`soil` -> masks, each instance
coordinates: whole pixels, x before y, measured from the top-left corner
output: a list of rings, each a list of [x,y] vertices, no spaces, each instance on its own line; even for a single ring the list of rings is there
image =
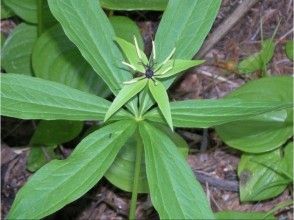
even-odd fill
[[[187,73],[174,84],[170,91],[171,100],[196,99],[213,99],[222,97],[247,81],[259,78],[260,74],[256,73],[248,77],[241,76],[235,72],[235,66],[239,60],[259,50],[261,40],[260,21],[263,16],[263,32],[264,38],[271,37],[279,21],[282,20],[275,38],[277,45],[274,57],[269,66],[269,74],[274,75],[282,75],[293,72],[293,63],[285,56],[284,47],[286,40],[293,39],[293,31],[289,32],[293,27],[293,0],[269,0],[257,2],[237,23],[203,58],[207,60],[206,64]],[[199,180],[203,185],[214,211],[228,210],[253,211],[269,211],[281,202],[292,199],[292,192],[289,188],[276,198],[256,203],[240,203],[238,192],[238,180],[236,172],[241,153],[230,148],[221,141],[213,129],[178,129],[177,132],[185,138],[189,144],[191,152],[188,159],[189,164]],[[35,129],[34,122],[30,120],[23,120],[1,117],[1,145],[1,198],[2,202],[1,209],[2,218],[6,216],[14,199],[16,193],[32,174],[26,170],[26,162],[29,149],[29,141]],[[130,194],[120,190],[109,183],[106,179],[102,179],[92,190],[82,197],[46,219],[127,219],[130,200]],[[114,14],[124,14],[135,20],[141,29],[148,51],[151,47],[151,42],[162,13],[129,12],[123,13],[114,12]],[[138,203],[137,214],[137,219],[159,219],[151,204],[150,198],[146,195],[140,195]],[[243,0],[223,0],[221,9],[211,32],[229,16]],[[1,31],[7,35],[18,21],[9,19],[1,21]],[[286,208],[274,213],[280,219],[293,219],[293,209]],[[66,156],[71,152],[78,140],[75,140],[63,146]],[[221,76],[223,80],[219,80]]]

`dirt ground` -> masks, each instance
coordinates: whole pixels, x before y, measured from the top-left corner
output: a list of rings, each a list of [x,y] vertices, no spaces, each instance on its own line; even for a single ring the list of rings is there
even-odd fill
[[[263,20],[263,32],[264,38],[271,37],[280,19],[281,23],[275,37],[277,45],[274,57],[269,66],[271,75],[281,75],[293,72],[293,64],[285,55],[283,47],[286,41],[293,38],[293,0],[261,0],[251,7],[248,11],[221,40],[216,43],[204,56],[207,62],[199,68],[190,71],[182,77],[170,90],[170,96],[172,100],[194,99],[208,99],[222,97],[249,80],[260,78],[259,72],[245,78],[240,76],[233,69],[239,60],[259,50],[261,35],[260,26],[261,16]],[[268,211],[275,207],[280,202],[292,199],[292,189],[287,189],[279,196],[270,200],[253,203],[240,203],[238,192],[238,181],[236,171],[240,156],[240,152],[231,149],[220,140],[213,129],[180,129],[176,131],[186,139],[190,147],[190,153],[188,161],[207,194],[214,211],[229,210],[252,211]],[[27,120],[21,120],[2,117],[1,122],[2,145],[1,154],[1,198],[2,202],[1,209],[2,218],[6,215],[18,190],[26,181],[31,174],[25,169],[28,150],[28,143],[34,130],[34,122]],[[128,214],[130,194],[120,190],[110,184],[106,179],[102,179],[93,189],[84,196],[46,219],[126,219]],[[127,14],[137,22],[142,32],[148,51],[159,21],[161,13],[128,12]],[[152,207],[150,199],[147,195],[141,195],[138,202],[137,215],[138,219],[158,219],[157,213]],[[221,9],[211,33],[244,1],[241,0],[223,0]],[[279,219],[292,219],[293,209],[282,209],[275,213]],[[9,32],[15,21],[8,21],[1,21],[1,30]],[[68,152],[74,147],[78,139],[63,146]]]

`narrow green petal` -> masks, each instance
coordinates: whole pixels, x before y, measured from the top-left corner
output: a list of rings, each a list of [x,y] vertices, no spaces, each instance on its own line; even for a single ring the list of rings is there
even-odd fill
[[[163,84],[159,81],[158,80],[156,84],[151,80],[149,80],[148,86],[153,97],[157,103],[160,110],[170,128],[173,130],[173,125],[172,121],[171,114],[170,106],[168,96],[165,88]]]
[[[106,121],[118,110],[128,101],[143,89],[146,85],[148,80],[146,78],[145,80],[141,80],[135,83],[131,84],[125,85],[122,89],[118,94],[112,103],[107,112],[105,115],[104,121]]]
[[[175,60],[170,60],[156,72],[156,78],[166,78],[182,72],[190,68],[201,64],[206,61],[200,60],[183,60],[177,59]],[[165,70],[169,69],[171,70],[167,71]]]

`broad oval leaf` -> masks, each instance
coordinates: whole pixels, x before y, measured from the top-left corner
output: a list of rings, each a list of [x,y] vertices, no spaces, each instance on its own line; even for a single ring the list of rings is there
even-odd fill
[[[1,59],[2,65],[6,72],[17,73],[22,73],[28,75],[32,75],[33,71],[31,65],[31,56],[35,42],[37,39],[37,27],[32,25],[24,24],[26,23],[22,23],[17,26],[9,36],[5,42],[1,51]]]
[[[161,11],[165,9],[167,4],[167,1],[169,0],[100,0],[102,7],[113,10],[148,10]]]
[[[292,182],[293,180],[293,146],[294,148],[293,142],[291,142],[287,144],[284,149],[284,155],[283,159],[284,167],[284,171]]]
[[[86,137],[80,143],[66,160],[56,160],[52,161],[43,167],[34,175],[30,179],[20,190],[17,194],[7,218],[10,219],[40,219],[58,210],[67,204],[79,198],[94,186],[102,177],[114,160],[121,147],[134,132],[136,128],[136,124],[131,121],[120,121],[104,127]]]
[[[282,158],[280,154],[280,150],[279,149],[267,153],[259,154],[243,154],[239,163],[238,168],[238,174],[240,181],[240,186],[239,188],[241,201],[258,201],[268,199],[276,196],[283,192],[287,186],[289,182],[287,178],[283,175],[281,175],[278,171],[282,169]],[[268,165],[270,161],[270,165]]]
[[[126,103],[133,97],[141,91],[146,85],[148,80],[146,79],[144,79],[132,84],[125,85],[116,97],[109,108],[105,115],[104,120],[105,121],[107,120],[117,111]]]
[[[170,128],[173,130],[173,126],[171,114],[169,99],[165,88],[163,84],[159,81],[154,82],[151,80],[150,79],[148,84],[150,91],[162,114]]]
[[[258,153],[270,151],[279,147],[290,137],[294,134],[292,129],[293,123],[293,95],[292,91],[293,87],[293,78],[285,76],[283,77],[272,77],[264,78],[250,82],[228,95],[226,99],[237,98],[245,100],[258,101],[256,100],[270,101],[284,103],[288,103],[291,105],[279,111],[268,113],[252,118],[226,124],[216,127],[216,130],[218,134],[225,143],[234,148],[247,152]]]
[[[245,120],[249,118],[263,113],[289,108],[292,106],[292,102],[270,101],[263,101],[245,100],[234,98],[231,99],[227,98],[228,99],[210,100],[190,100],[171,102],[170,105],[171,111],[174,127],[200,128],[207,128],[212,127],[234,121],[238,121]],[[150,111],[143,117],[149,120],[164,123],[164,120],[159,111],[157,107],[156,109]]]
[[[65,33],[68,37],[78,48],[83,56],[89,63],[96,72],[106,83],[114,94],[117,94],[121,88],[123,82],[131,78],[131,74],[123,68],[121,63],[123,57],[120,51],[114,42],[115,34],[113,29],[108,19],[99,4],[99,1],[95,0],[82,1],[70,0],[65,1],[55,0],[50,0],[49,4],[51,11],[62,26]]]
[[[34,47],[32,58],[32,64],[36,76],[40,78],[58,82],[83,91],[93,93],[105,98],[110,92],[106,85],[101,78],[97,75],[89,64],[84,59],[76,47],[67,37],[64,33],[60,25],[56,25],[41,35],[38,39]]]
[[[71,140],[77,136],[81,131],[83,127],[83,122],[77,121],[58,120],[54,120],[52,121],[41,121],[39,122],[35,131],[30,141],[30,145],[55,145],[67,142]]]
[[[12,74],[2,74],[1,79],[1,114],[5,116],[14,117],[24,119],[65,120],[99,120],[103,119],[106,112],[110,105],[110,102],[104,99],[66,86],[61,84],[33,77],[26,76],[18,74]],[[123,110],[121,110],[118,117],[114,116],[114,118],[118,119],[129,118],[128,113]]]
[[[17,0],[4,0],[5,5],[9,7],[14,13],[26,21],[30,23],[37,23],[37,1],[35,0],[25,0],[21,1]]]
[[[183,156],[179,154],[174,142],[164,133],[155,127],[145,122],[139,124],[140,134],[144,144],[145,159],[146,165],[146,170],[152,203],[159,214],[161,219],[214,219],[214,216],[209,205],[206,197],[201,185],[197,182],[193,173],[189,167]]]
[[[276,219],[272,214],[268,216],[266,212],[249,212],[231,211],[222,211],[220,212],[216,212],[215,215],[216,219],[219,220],[246,220],[250,219],[259,220],[274,220]]]
[[[105,176],[112,184],[125,191],[132,192],[134,179],[134,171],[136,155],[135,147],[136,143],[134,136],[127,141],[125,145],[120,151],[114,162],[105,174]],[[188,154],[189,147],[185,141],[181,136],[176,133],[172,132],[168,127],[158,124],[154,124],[155,127],[165,133],[176,144],[177,148],[182,155],[186,158]],[[145,161],[143,156],[142,160],[139,179],[138,190],[139,193],[149,193],[149,191],[146,173],[145,166]]]

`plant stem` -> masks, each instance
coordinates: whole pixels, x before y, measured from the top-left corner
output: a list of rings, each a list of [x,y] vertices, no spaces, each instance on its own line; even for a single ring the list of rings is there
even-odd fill
[[[39,37],[42,34],[43,30],[43,18],[42,14],[43,4],[43,0],[36,0],[37,2],[37,23],[38,21],[37,28],[37,33]]]
[[[130,208],[129,215],[129,219],[135,219],[136,217],[136,208],[138,189],[138,185],[141,167],[142,156],[143,152],[143,146],[142,142],[138,133],[136,133],[137,138],[136,149],[136,157],[135,166],[134,177],[132,193]]]

